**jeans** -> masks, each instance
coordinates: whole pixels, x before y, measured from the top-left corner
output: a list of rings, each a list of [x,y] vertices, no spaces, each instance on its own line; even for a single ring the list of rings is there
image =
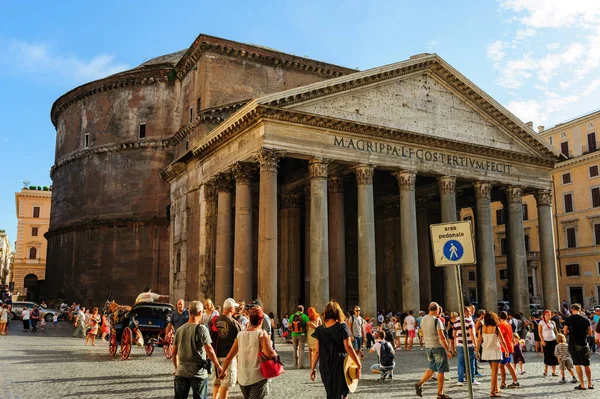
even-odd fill
[[[363,341],[363,337],[356,337],[355,335],[353,342],[352,340],[353,348],[357,351],[361,350]]]
[[[465,382],[465,372],[466,374],[465,366],[465,362],[464,349],[462,345],[457,345],[458,359],[458,382]],[[473,347],[469,347],[468,350],[471,378],[472,381],[475,380],[475,351]]]
[[[185,377],[175,376],[174,385],[175,399],[187,399],[188,397],[190,388],[192,388],[193,399],[207,399],[207,389],[208,385],[206,379],[198,378],[189,378]]]
[[[293,358],[294,364],[300,368],[304,368],[304,354],[306,339],[305,334],[300,336],[292,336],[293,350]]]

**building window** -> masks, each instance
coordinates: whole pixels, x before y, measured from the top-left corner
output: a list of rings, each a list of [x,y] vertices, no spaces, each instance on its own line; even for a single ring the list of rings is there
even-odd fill
[[[600,245],[600,223],[596,224],[594,224],[594,228],[595,242],[596,245]]]
[[[191,107],[189,109],[189,123],[192,123],[194,120],[194,114],[193,109],[195,108]]]
[[[592,201],[592,207],[597,208],[595,207],[600,207],[600,187],[595,187],[591,189]]]
[[[592,152],[597,150],[597,145],[595,132],[594,132],[587,134],[588,150],[588,152]]]
[[[600,261],[598,261],[597,264],[597,272],[600,277]]]
[[[577,247],[576,238],[576,230],[573,226],[572,228],[568,228],[566,229],[567,243],[567,248],[575,248]]]
[[[89,146],[89,133],[86,133],[84,136],[84,148],[88,148]]]
[[[475,281],[475,272],[473,271],[469,271],[468,274],[468,281],[473,282]]]
[[[566,267],[566,274],[568,277],[573,276],[578,276],[580,275],[579,270],[579,264],[567,264]]]
[[[146,136],[146,123],[141,123],[140,125],[139,123],[138,137],[141,138],[145,138]]]
[[[33,209],[33,218],[39,218],[40,216],[40,207],[38,206],[34,206]]]
[[[504,209],[498,209],[496,212],[496,217],[497,225],[504,225],[505,223],[505,216]]]
[[[37,249],[35,247],[31,247],[29,250],[29,259],[37,259]]]
[[[38,227],[32,227],[31,234],[31,236],[38,236]]]
[[[599,175],[599,170],[598,165],[594,165],[589,167],[589,177],[591,178],[595,177]]]
[[[530,252],[530,237],[529,235],[525,235],[524,237],[525,239],[525,250],[526,252]]]
[[[573,212],[573,207],[572,194],[570,193],[568,193],[563,195],[564,207],[564,212],[566,213]]]
[[[523,220],[528,220],[528,208],[527,204],[522,204],[522,208]]]
[[[500,272],[500,279],[503,280],[508,280],[508,273],[507,269],[501,269]]]
[[[563,174],[562,175],[562,181],[563,185],[566,184],[570,184],[571,182],[571,177],[570,173],[565,173]]]
[[[185,147],[186,151],[189,150],[189,141],[190,140],[186,141],[186,143]]]
[[[549,137],[548,139],[550,144],[553,145],[553,137]]]
[[[197,97],[196,108],[199,113],[201,109],[201,97]]]
[[[501,238],[500,241],[501,255],[506,255],[506,238]]]
[[[561,153],[567,157],[568,159],[569,155],[569,146],[568,141],[566,141],[561,143]]]
[[[181,250],[178,250],[176,257],[176,272],[181,272]]]

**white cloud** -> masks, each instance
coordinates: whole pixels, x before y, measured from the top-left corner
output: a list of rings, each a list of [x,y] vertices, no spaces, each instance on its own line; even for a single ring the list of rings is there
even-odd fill
[[[488,58],[489,58],[496,62],[499,62],[503,60],[506,54],[504,50],[504,49],[506,45],[500,40],[498,40],[488,46],[487,49],[487,54]]]
[[[576,96],[572,95],[570,96],[541,100],[529,99],[531,100],[512,101],[508,103],[507,108],[519,118],[525,121],[535,121],[541,124],[546,124],[548,121],[550,116],[559,111],[563,111],[566,106],[576,103],[580,98]]]
[[[500,69],[500,74],[498,78],[498,84],[503,87],[511,89],[516,89],[522,86],[525,80],[532,76],[532,71],[535,71],[538,67],[538,63],[528,54],[522,57],[523,58],[507,61],[502,67],[496,66],[497,69]]]
[[[501,0],[502,7],[520,14],[517,18],[524,26],[534,28],[559,28],[579,26],[591,27],[598,24],[600,20],[600,2],[597,0],[577,0],[573,1],[557,0]]]
[[[0,64],[4,64],[15,73],[19,74],[23,73],[48,76],[54,74],[71,83],[83,83],[101,78],[130,68],[127,64],[116,62],[113,55],[98,55],[88,60],[84,60],[72,55],[57,55],[47,43],[32,43],[23,41],[13,40],[6,42],[0,42]]]
[[[560,47],[560,43],[554,42],[556,43],[551,43],[546,45],[547,49],[552,50],[558,49]]]
[[[516,40],[520,40],[524,39],[528,37],[535,36],[537,33],[537,31],[531,28],[526,28],[528,29],[521,30],[517,30],[516,33]]]
[[[585,85],[583,89],[582,95],[587,97],[588,96],[589,96],[597,90],[600,86],[600,79],[595,79]]]
[[[429,49],[432,49],[436,47],[439,43],[439,41],[435,39],[430,39],[426,44]]]

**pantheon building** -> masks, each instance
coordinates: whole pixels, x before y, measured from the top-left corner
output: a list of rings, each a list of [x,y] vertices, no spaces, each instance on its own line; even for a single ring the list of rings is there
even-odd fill
[[[436,54],[421,54],[394,64],[358,71],[279,52],[268,48],[200,35],[188,49],[149,61],[131,70],[80,86],[55,101],[51,116],[57,130],[56,162],[52,169],[53,197],[47,272],[51,287],[68,298],[98,303],[110,292],[119,302],[131,301],[147,285],[176,299],[212,298],[217,304],[229,296],[240,300],[261,299],[267,311],[283,314],[302,304],[321,310],[331,297],[348,307],[359,304],[365,315],[374,315],[377,309],[420,310],[433,299],[454,311],[459,306],[454,270],[433,267],[429,224],[456,221],[462,208],[472,208],[477,260],[477,298],[482,308],[496,309],[498,300],[490,202],[502,201],[507,212],[506,235],[509,295],[512,309],[529,312],[529,294],[521,197],[534,193],[539,211],[540,264],[544,305],[559,307],[552,222],[550,173],[560,154],[511,113]]]

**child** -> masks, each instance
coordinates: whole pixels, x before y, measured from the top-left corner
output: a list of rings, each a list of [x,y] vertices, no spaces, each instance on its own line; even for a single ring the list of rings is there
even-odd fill
[[[561,377],[563,378],[558,382],[561,384],[566,384],[564,368],[568,370],[572,377],[571,383],[577,383],[578,381],[574,374],[573,367],[573,362],[569,352],[568,346],[566,342],[566,338],[564,334],[559,333],[556,339],[558,343],[555,349],[555,355],[560,363]]]
[[[45,330],[46,328],[46,324],[45,317],[41,317],[40,322],[40,330]]]
[[[514,347],[513,362],[515,365],[515,372],[517,363],[520,368],[520,375],[525,374],[524,367],[523,365],[525,362],[522,352],[522,349],[525,345],[525,341],[521,339],[517,333],[513,333],[513,343]]]
[[[53,317],[52,321],[53,319],[53,328],[56,328],[57,327],[58,319],[58,313],[54,313]]]

